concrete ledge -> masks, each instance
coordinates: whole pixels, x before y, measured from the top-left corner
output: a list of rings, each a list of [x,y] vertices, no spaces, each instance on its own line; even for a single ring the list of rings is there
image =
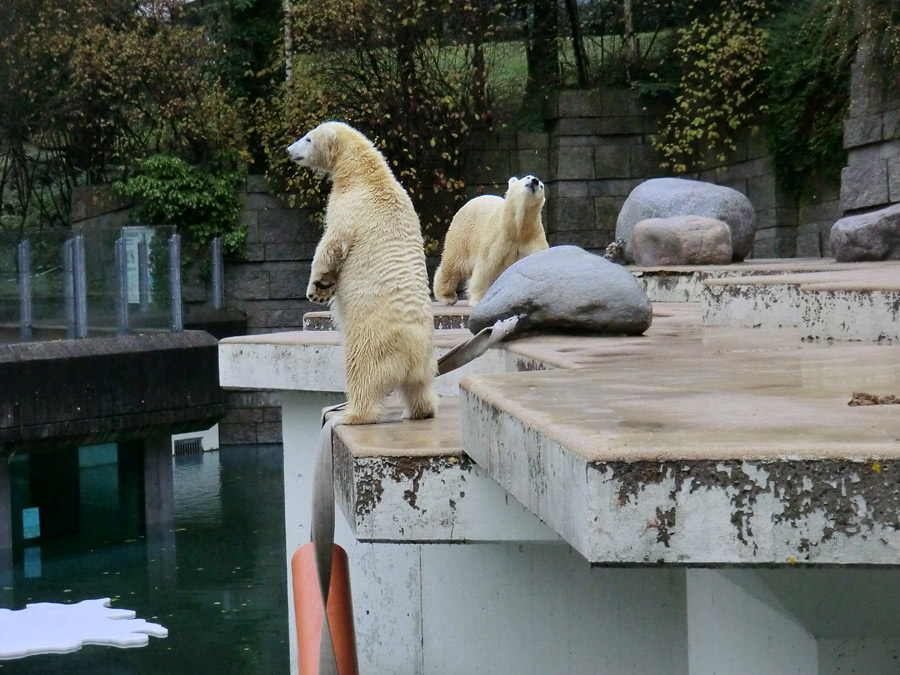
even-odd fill
[[[226,408],[224,393],[216,380],[217,341],[205,331],[187,331],[180,333],[161,333],[118,337],[0,345],[0,450],[35,449],[142,436],[153,433],[174,433],[209,428],[224,415]]]
[[[439,330],[468,329],[468,318],[472,308],[462,302],[451,306],[440,303],[432,303],[432,309],[434,313],[434,329]],[[336,330],[331,320],[331,311],[326,311],[307,312],[303,317],[303,329],[307,331],[325,331]]]
[[[812,258],[808,259],[786,258],[777,259],[752,259],[741,262],[718,266],[710,265],[684,266],[628,267],[643,286],[652,302],[701,302],[704,281],[712,279],[729,279],[752,276],[757,277],[790,273],[806,273],[858,268],[860,263],[836,263],[833,259]]]
[[[219,343],[219,381],[224,388],[334,392],[343,392],[345,388],[343,369],[343,352],[338,331],[312,330],[226,338]],[[495,371],[499,366],[488,366],[499,358],[490,351],[475,362],[436,380],[435,389],[438,395],[457,395],[459,378],[473,372]],[[473,336],[468,330],[448,330],[435,333],[435,348],[438,356]]]
[[[892,261],[879,263],[857,263],[830,271],[703,280],[701,296],[703,322],[708,325],[750,327],[802,327],[805,337],[844,340],[900,340],[900,263]]]
[[[560,541],[559,537],[514,499],[463,453],[460,440],[457,397],[442,398],[437,417],[430,420],[400,421],[400,407],[393,408],[386,423],[365,426],[339,426],[335,428],[334,456],[338,501],[357,540],[372,542],[443,542]]]
[[[472,376],[462,381],[461,406],[462,444],[468,454],[511,494],[593,563],[790,564],[792,560],[823,564],[896,565],[900,551],[897,481],[900,453],[894,406],[849,407],[853,391],[894,392],[900,379],[900,354],[894,346],[802,343],[791,331],[754,331],[760,339],[756,347],[735,339],[735,330],[683,326],[679,341],[657,335],[656,344],[624,338],[597,339],[597,358],[592,360],[584,343],[580,363],[603,362],[603,368]],[[652,350],[668,342],[673,348]]]

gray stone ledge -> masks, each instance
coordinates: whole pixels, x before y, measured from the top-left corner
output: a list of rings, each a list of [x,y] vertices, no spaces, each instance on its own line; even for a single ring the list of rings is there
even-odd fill
[[[736,331],[693,328],[676,317],[653,324],[665,334],[650,340],[605,339],[584,343],[577,370],[470,376],[461,383],[462,442],[467,453],[512,495],[594,563],[756,564],[787,565],[792,563],[896,565],[900,548],[896,478],[900,465],[893,406],[849,407],[847,403],[856,387],[880,391],[892,388],[900,377],[900,362],[879,345],[832,345],[801,342],[794,332],[754,331],[749,340],[738,340]],[[633,380],[638,363],[653,366],[645,383]]]

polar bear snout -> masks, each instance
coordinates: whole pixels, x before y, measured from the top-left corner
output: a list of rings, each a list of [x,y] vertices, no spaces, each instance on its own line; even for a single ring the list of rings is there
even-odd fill
[[[528,176],[523,179],[526,183],[526,188],[530,190],[533,193],[540,191],[543,191],[544,186],[540,180],[533,176]]]
[[[312,148],[312,142],[308,134],[287,147],[287,151],[289,158],[296,163],[302,166],[308,166],[309,155]]]

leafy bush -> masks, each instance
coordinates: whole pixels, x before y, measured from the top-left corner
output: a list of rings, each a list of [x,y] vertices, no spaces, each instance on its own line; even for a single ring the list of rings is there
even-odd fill
[[[679,29],[674,55],[679,62],[680,75],[674,105],[664,119],[659,134],[651,141],[663,158],[662,167],[678,174],[696,170],[706,165],[710,158],[723,163],[727,152],[736,149],[735,138],[738,131],[752,125],[766,109],[763,96],[765,74],[766,34],[759,22],[767,13],[766,0],[722,0],[717,11],[693,19],[688,27]]]
[[[177,155],[193,163],[207,163],[222,149],[244,152],[243,120],[216,71],[223,47],[208,39],[203,29],[179,20],[184,3],[179,0],[157,0],[139,8],[128,0],[51,0],[35,3],[25,0],[7,0],[0,27],[0,189],[6,205],[4,211],[15,215],[13,227],[38,221],[67,225],[73,186],[103,183],[130,173],[136,162],[156,153]]]
[[[777,178],[781,186],[794,192],[800,191],[812,176],[819,174],[836,179],[846,159],[843,147],[843,124],[850,101],[850,66],[856,52],[857,36],[855,29],[853,0],[808,0],[786,11],[772,27],[767,86],[769,109],[766,126]]]
[[[224,254],[233,256],[241,252],[246,233],[246,226],[239,224],[238,217],[241,205],[235,189],[243,174],[225,163],[208,168],[193,166],[173,155],[155,155],[141,163],[138,173],[130,179],[114,184],[120,194],[134,198],[136,202],[136,217],[149,224],[176,226],[182,237],[182,245],[186,260],[199,256],[206,251],[209,243],[216,236],[222,236]]]

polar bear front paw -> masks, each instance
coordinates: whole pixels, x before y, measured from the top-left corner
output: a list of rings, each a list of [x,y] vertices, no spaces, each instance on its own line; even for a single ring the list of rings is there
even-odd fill
[[[322,304],[327,304],[333,296],[335,291],[335,283],[332,281],[328,281],[320,279],[311,279],[308,285],[306,295],[310,301]]]

